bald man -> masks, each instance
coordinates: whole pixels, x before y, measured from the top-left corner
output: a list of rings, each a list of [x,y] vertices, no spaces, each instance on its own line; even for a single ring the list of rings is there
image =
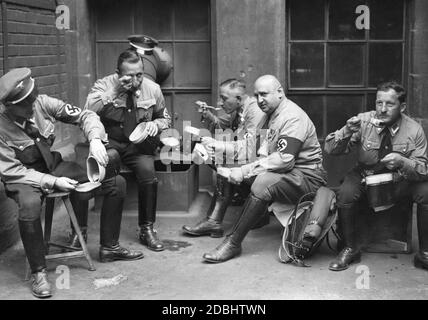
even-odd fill
[[[282,86],[276,77],[268,74],[257,79],[255,83],[255,95],[258,105],[267,115],[268,132],[258,151],[258,157],[256,161],[231,169],[230,182],[235,184],[246,183],[251,184],[251,193],[244,205],[240,218],[233,227],[232,231],[216,249],[203,255],[204,261],[212,263],[220,263],[233,258],[241,253],[241,244],[247,233],[258,220],[272,202],[295,204],[305,193],[314,192],[320,187],[326,184],[326,173],[322,165],[322,151],[319,143],[314,125],[306,113],[297,105],[286,97]]]

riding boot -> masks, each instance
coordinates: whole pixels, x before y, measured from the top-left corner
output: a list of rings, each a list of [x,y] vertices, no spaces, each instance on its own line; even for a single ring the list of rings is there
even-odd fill
[[[194,236],[201,236],[208,235],[214,238],[218,238],[223,236],[224,230],[222,226],[222,223],[232,196],[232,191],[233,187],[227,180],[227,179],[219,175],[217,175],[216,189],[209,208],[207,215],[205,219],[201,221],[193,227],[185,225],[182,228],[185,233]]]
[[[19,228],[24,248],[32,273],[32,294],[39,298],[44,298],[52,296],[51,287],[48,280],[46,270],[46,263],[45,259],[46,249],[44,244],[42,228],[40,218],[33,221],[25,221],[19,220]]]
[[[428,204],[418,204],[417,211],[417,224],[419,244],[419,249],[418,253],[414,256],[414,263],[415,267],[428,270]]]
[[[268,210],[266,210],[266,211],[260,218],[257,223],[253,226],[252,230],[261,228],[269,224],[270,222],[270,214]]]
[[[142,244],[147,246],[149,250],[156,251],[162,251],[165,249],[163,243],[159,240],[157,236],[157,231],[153,227],[156,217],[157,193],[157,179],[151,183],[145,184],[139,186],[139,192],[138,196],[139,202],[139,224],[140,228],[139,239]]]
[[[116,195],[106,195],[104,198],[101,210],[100,233],[100,244],[99,257],[101,262],[107,262],[119,260],[131,261],[141,259],[145,256],[141,251],[135,251],[124,248],[119,243],[122,215],[123,210],[124,198]]]
[[[214,250],[203,255],[203,259],[208,262],[215,263],[223,262],[233,258],[234,257],[239,255],[242,251],[241,244],[247,234],[267,208],[269,203],[257,198],[252,193],[247,199],[244,205],[242,213],[239,219],[235,225],[231,234],[227,236],[221,244]]]
[[[124,200],[122,197],[111,197],[106,195],[103,200],[101,211],[100,224],[100,246],[111,247],[117,244],[119,241]]]
[[[343,238],[344,248],[340,252],[334,261],[330,262],[329,269],[333,271],[341,271],[347,269],[351,263],[358,262],[361,260],[361,254],[356,238],[355,226],[356,206],[348,207],[339,208],[339,222],[342,232],[344,239]]]
[[[80,198],[78,193],[74,192],[70,194],[70,201],[76,216],[77,221],[82,233],[83,238],[87,243],[87,235],[88,213],[88,200],[82,199]],[[71,232],[69,236],[69,246],[76,249],[81,249],[81,245],[77,234],[75,231],[70,219]]]

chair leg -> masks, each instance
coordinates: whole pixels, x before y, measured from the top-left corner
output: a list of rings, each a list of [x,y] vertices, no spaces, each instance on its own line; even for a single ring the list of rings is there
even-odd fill
[[[54,211],[54,207],[55,199],[53,198],[46,198],[45,218],[44,239],[46,250],[46,255],[50,254],[49,253],[49,246],[51,235],[52,224]]]
[[[68,214],[70,218],[74,228],[79,238],[80,243],[82,247],[82,250],[84,254],[89,265],[89,269],[90,271],[94,271],[96,270],[88,251],[87,247],[82,234],[79,226],[70,200],[68,196],[67,194],[67,196],[63,196],[62,199],[66,208]]]
[[[29,281],[31,276],[31,269],[29,264],[28,259],[25,259],[25,263],[26,267],[24,268],[26,268],[24,281]]]

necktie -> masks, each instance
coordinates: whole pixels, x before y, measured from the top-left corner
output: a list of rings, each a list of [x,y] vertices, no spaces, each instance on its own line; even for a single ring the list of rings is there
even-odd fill
[[[134,98],[132,93],[128,92],[126,103],[126,110],[124,116],[124,129],[123,131],[125,136],[128,138],[135,128],[137,124],[136,117],[136,112],[134,104]]]
[[[24,131],[26,132],[28,136],[34,140],[35,144],[38,148],[46,164],[47,169],[51,172],[53,171],[54,163],[54,158],[51,152],[50,147],[43,136],[40,134],[39,130],[35,127],[28,121],[26,121],[25,127]]]
[[[231,128],[234,132],[235,131],[239,128],[240,122],[241,124],[242,111],[238,111],[235,113],[235,117],[232,122]]]
[[[382,138],[378,156],[379,160],[380,160],[386,156],[388,154],[392,152],[392,148],[391,135],[389,128],[386,127],[383,131],[383,136]]]

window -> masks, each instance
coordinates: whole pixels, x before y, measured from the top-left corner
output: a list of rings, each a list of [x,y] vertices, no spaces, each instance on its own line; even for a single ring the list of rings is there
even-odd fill
[[[350,116],[365,111],[374,109],[375,92],[378,83],[389,80],[404,81],[406,72],[406,58],[404,54],[406,46],[406,0],[288,0],[288,96],[302,107],[314,121],[319,138],[324,138],[327,134],[340,128]],[[363,13],[356,13],[356,8],[362,4],[370,9],[370,29],[358,29],[355,21]]]
[[[105,0],[103,1],[94,1],[96,18],[97,76],[99,78],[114,72],[117,58],[121,51],[129,47],[127,37],[132,34],[143,34],[151,36],[159,40],[159,45],[169,53],[173,60],[173,70],[168,78],[162,84],[162,90],[164,94],[167,107],[173,117],[175,128],[182,132],[182,121],[191,121],[194,126],[200,125],[200,116],[196,111],[195,100],[211,101],[211,59],[210,14],[210,0],[195,1],[191,0],[124,0],[120,2],[116,0]]]

